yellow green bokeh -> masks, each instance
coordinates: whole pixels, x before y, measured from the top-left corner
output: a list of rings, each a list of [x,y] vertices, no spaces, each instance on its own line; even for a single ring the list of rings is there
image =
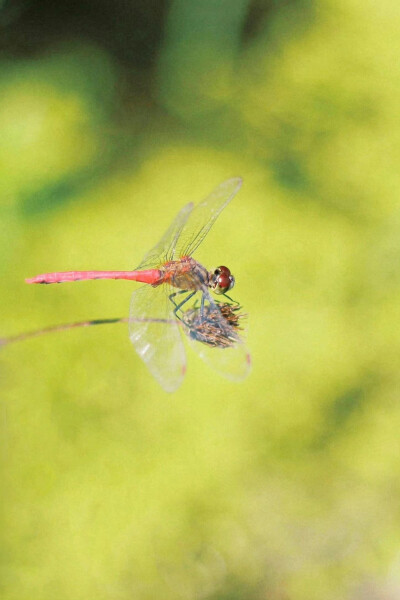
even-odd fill
[[[188,350],[188,370],[183,386],[173,396],[163,392],[134,352],[124,325],[94,327],[46,336],[1,348],[1,419],[3,514],[1,596],[6,600],[145,600],[149,599],[356,600],[400,595],[398,576],[400,473],[400,208],[399,199],[400,123],[399,5],[393,0],[370,4],[353,0],[275,3],[234,1],[217,3],[176,0],[168,5],[154,67],[145,74],[146,86],[138,84],[105,48],[76,36],[31,57],[0,58],[0,209],[1,337],[58,323],[128,315],[130,294],[137,284],[123,281],[95,281],[53,286],[26,286],[25,277],[52,271],[135,268],[185,202],[198,202],[223,180],[240,175],[245,183],[195,255],[207,268],[226,263],[237,278],[233,294],[249,316],[248,344],[253,360],[252,374],[240,385],[223,380]]]

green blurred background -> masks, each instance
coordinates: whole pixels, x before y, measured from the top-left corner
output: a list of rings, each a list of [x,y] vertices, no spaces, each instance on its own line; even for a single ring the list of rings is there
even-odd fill
[[[129,599],[284,600],[388,600],[400,597],[400,216],[399,201],[400,127],[400,5],[397,1],[325,0],[130,0],[101,1],[0,0],[0,337],[66,321],[127,315],[133,282],[99,281],[51,286],[26,286],[23,278],[47,271],[134,268],[187,200],[198,202],[222,180],[241,175],[244,185],[195,256],[206,265],[229,264],[237,279],[234,294],[249,315],[249,342],[254,370],[243,384],[231,384],[213,373],[189,350],[189,369],[183,385],[175,395],[164,394],[134,352],[123,324],[56,334],[3,348],[0,355],[2,488],[1,597],[5,600],[125,600]]]

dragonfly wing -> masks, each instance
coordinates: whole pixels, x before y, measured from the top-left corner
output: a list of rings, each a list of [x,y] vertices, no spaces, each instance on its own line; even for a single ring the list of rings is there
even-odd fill
[[[183,329],[188,336],[192,347],[199,356],[213,369],[223,376],[233,381],[243,380],[249,373],[251,368],[251,358],[244,342],[245,330],[243,326],[243,319],[244,315],[240,315],[235,305],[226,304],[225,306],[235,309],[230,313],[222,313],[220,307],[224,303],[216,303],[206,289],[198,293],[203,295],[205,300],[202,318],[201,305],[201,300],[197,300],[195,306],[197,310],[188,309],[184,319],[190,326]]]
[[[130,339],[134,346],[136,351],[145,363],[152,374],[166,391],[173,392],[181,385],[186,369],[186,356],[178,324],[171,310],[172,305],[163,285],[153,289],[149,284],[139,288],[133,292],[130,309],[129,325]]]
[[[218,216],[225,207],[234,197],[242,185],[242,179],[238,177],[227,180],[219,185],[208,197],[194,208],[189,214],[180,231],[180,235],[176,237],[176,242],[174,246],[172,258],[176,260],[183,256],[191,256],[203,240],[211,228]]]
[[[247,377],[251,369],[251,358],[247,348],[242,341],[236,342],[233,346],[225,348],[215,347],[211,347],[199,342],[191,340],[191,345],[194,350],[203,361],[215,371],[224,377],[232,381],[241,381]]]
[[[173,250],[188,218],[193,209],[193,203],[189,203],[181,209],[161,239],[145,256],[137,268],[140,269],[154,268],[159,266],[165,262],[172,259]]]

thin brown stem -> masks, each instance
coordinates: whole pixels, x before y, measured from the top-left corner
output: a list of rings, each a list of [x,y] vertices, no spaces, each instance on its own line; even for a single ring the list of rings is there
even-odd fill
[[[8,345],[16,342],[20,342],[47,334],[72,329],[82,327],[87,327],[95,325],[100,325],[120,323],[128,323],[130,319],[126,317],[120,318],[97,319],[65,324],[56,325],[15,335],[10,337],[0,338],[0,347]],[[165,319],[131,319],[131,321],[142,322],[149,322],[147,321],[165,323],[172,322]]]

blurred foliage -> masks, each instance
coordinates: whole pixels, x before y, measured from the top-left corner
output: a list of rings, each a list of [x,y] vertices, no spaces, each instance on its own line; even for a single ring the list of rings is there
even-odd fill
[[[399,104],[400,100],[399,5],[393,0],[376,3],[356,0],[243,0],[93,3],[5,0],[0,3],[0,252],[2,336],[61,322],[127,315],[130,291],[136,283],[99,281],[57,286],[24,286],[24,278],[41,272],[80,269],[133,269],[186,201],[200,201],[218,182],[239,174],[245,186],[219,220],[195,256],[206,265],[229,264],[236,277],[235,296],[249,314],[253,372],[243,384],[228,384],[190,355],[186,382],[173,397],[162,392],[133,351],[123,325],[78,330],[3,348],[1,355],[1,426],[3,497],[1,594],[5,600],[197,598],[263,600],[386,600],[399,597],[400,404],[399,399],[400,317]]]

